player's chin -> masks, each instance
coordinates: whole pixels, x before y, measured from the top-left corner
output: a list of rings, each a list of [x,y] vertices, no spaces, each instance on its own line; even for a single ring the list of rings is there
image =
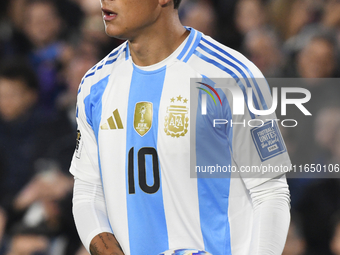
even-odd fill
[[[118,28],[117,27],[110,24],[105,24],[105,31],[108,36],[113,37],[119,39],[123,39],[121,40],[127,39],[122,30]]]

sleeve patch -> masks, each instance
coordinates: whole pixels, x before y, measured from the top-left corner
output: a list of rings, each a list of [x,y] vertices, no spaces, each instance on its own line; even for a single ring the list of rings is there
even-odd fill
[[[251,133],[255,146],[260,157],[262,162],[282,153],[286,152],[286,148],[282,137],[276,122],[272,121],[268,121],[262,126],[251,129]]]
[[[82,148],[83,146],[83,142],[81,138],[81,134],[79,130],[77,130],[77,139],[76,144],[75,157],[79,159],[80,159],[81,155]]]

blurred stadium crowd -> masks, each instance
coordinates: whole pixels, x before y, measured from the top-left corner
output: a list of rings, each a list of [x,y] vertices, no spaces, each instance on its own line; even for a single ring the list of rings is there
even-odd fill
[[[81,245],[72,219],[72,191],[73,179],[68,170],[76,141],[75,105],[78,86],[85,72],[122,42],[106,36],[101,15],[99,0],[0,0],[0,245],[0,255],[75,255],[88,254]],[[267,78],[339,78],[340,18],[340,0],[183,0],[179,12],[183,24],[197,29],[230,47],[240,51],[256,64]],[[338,178],[328,179],[288,179],[291,188],[292,210],[292,221],[283,255],[340,255],[340,182]],[[283,128],[282,132],[293,163],[298,165],[303,163],[340,164],[340,86],[324,86],[311,84],[305,86],[312,92],[312,99],[308,106],[313,116],[304,118],[296,128]]]

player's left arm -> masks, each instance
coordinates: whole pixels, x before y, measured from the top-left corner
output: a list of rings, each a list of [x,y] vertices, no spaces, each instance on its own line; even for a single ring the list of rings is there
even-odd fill
[[[246,108],[244,115],[233,115],[233,122],[238,123],[253,121],[251,125],[234,125],[232,131],[233,135],[232,150],[234,159],[241,172],[240,174],[250,195],[254,212],[252,232],[252,239],[250,255],[277,255],[282,254],[288,231],[290,219],[290,195],[285,175],[291,164],[287,150],[280,131],[275,112],[268,115],[263,115],[251,114],[250,109]],[[255,77],[259,77],[254,80],[248,79],[253,88],[253,93],[257,94],[256,100],[262,109],[271,108],[273,102],[270,90],[267,82],[260,71],[251,63],[248,63]],[[254,127],[253,123],[263,123],[257,127]],[[242,171],[246,169],[256,170],[260,171]]]
[[[284,174],[254,187],[249,190],[253,205],[254,211],[252,234],[252,240],[250,252],[251,255],[277,255],[282,254],[288,231],[290,220],[290,196],[288,187],[285,176]]]

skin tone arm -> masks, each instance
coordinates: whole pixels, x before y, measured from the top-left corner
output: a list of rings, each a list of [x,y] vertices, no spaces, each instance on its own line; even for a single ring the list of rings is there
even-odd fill
[[[93,238],[90,244],[90,249],[91,255],[124,255],[124,254],[121,247],[113,234],[109,233],[101,233],[99,234]]]

